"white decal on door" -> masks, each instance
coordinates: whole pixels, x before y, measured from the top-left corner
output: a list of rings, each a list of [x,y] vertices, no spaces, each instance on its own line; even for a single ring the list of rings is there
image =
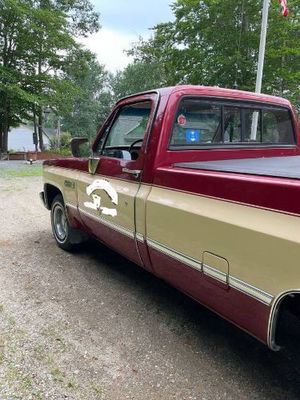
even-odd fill
[[[109,182],[101,179],[102,180],[95,180],[91,185],[87,186],[86,191],[87,195],[92,197],[93,202],[84,202],[84,207],[100,211],[104,215],[115,217],[117,216],[117,212],[116,208],[101,207],[101,197],[93,192],[97,190],[103,190],[107,193],[111,200],[113,204],[118,205],[118,194]]]

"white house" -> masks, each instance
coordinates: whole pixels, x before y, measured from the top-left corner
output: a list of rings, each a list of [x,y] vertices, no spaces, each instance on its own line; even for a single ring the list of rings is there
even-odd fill
[[[17,128],[13,128],[9,131],[8,138],[8,150],[21,151],[35,151],[35,146],[33,142],[33,127],[23,125]],[[48,147],[49,143],[49,141],[48,137],[44,134],[44,143],[45,147]]]

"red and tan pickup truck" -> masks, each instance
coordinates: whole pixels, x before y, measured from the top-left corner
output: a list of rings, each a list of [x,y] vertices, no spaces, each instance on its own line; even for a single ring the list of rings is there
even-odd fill
[[[50,210],[53,233],[58,245],[67,251],[91,235],[152,273],[161,278],[257,338],[274,350],[278,350],[277,335],[279,317],[286,307],[300,314],[300,139],[295,115],[289,102],[281,98],[233,90],[195,86],[178,86],[133,95],[119,101],[100,130],[92,146],[91,157],[80,157],[82,145],[85,139],[79,138],[72,141],[73,159],[44,161],[44,191],[41,195],[46,207]]]

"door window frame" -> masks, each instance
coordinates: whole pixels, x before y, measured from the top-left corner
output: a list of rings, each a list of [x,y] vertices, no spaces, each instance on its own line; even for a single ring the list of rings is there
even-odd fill
[[[149,101],[151,104],[151,108],[149,117],[140,150],[140,154],[137,160],[132,160],[130,162],[140,160],[147,152],[148,145],[150,136],[154,122],[160,99],[159,91],[153,91],[137,97],[133,96],[124,99],[119,101],[114,108],[101,128],[94,142],[92,148],[94,158],[107,157],[113,159],[123,160],[122,158],[107,156],[109,155],[101,155],[104,148],[110,132],[120,113],[123,108],[132,105]],[[97,147],[103,138],[103,141],[100,152],[96,152]]]

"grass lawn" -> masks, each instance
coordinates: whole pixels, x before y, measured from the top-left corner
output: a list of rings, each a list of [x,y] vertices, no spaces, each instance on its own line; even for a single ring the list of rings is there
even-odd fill
[[[23,164],[25,165],[20,166],[17,168],[7,168],[1,169],[0,167],[0,177],[6,178],[13,177],[32,177],[41,176],[42,174],[42,166],[41,164],[29,165]]]

